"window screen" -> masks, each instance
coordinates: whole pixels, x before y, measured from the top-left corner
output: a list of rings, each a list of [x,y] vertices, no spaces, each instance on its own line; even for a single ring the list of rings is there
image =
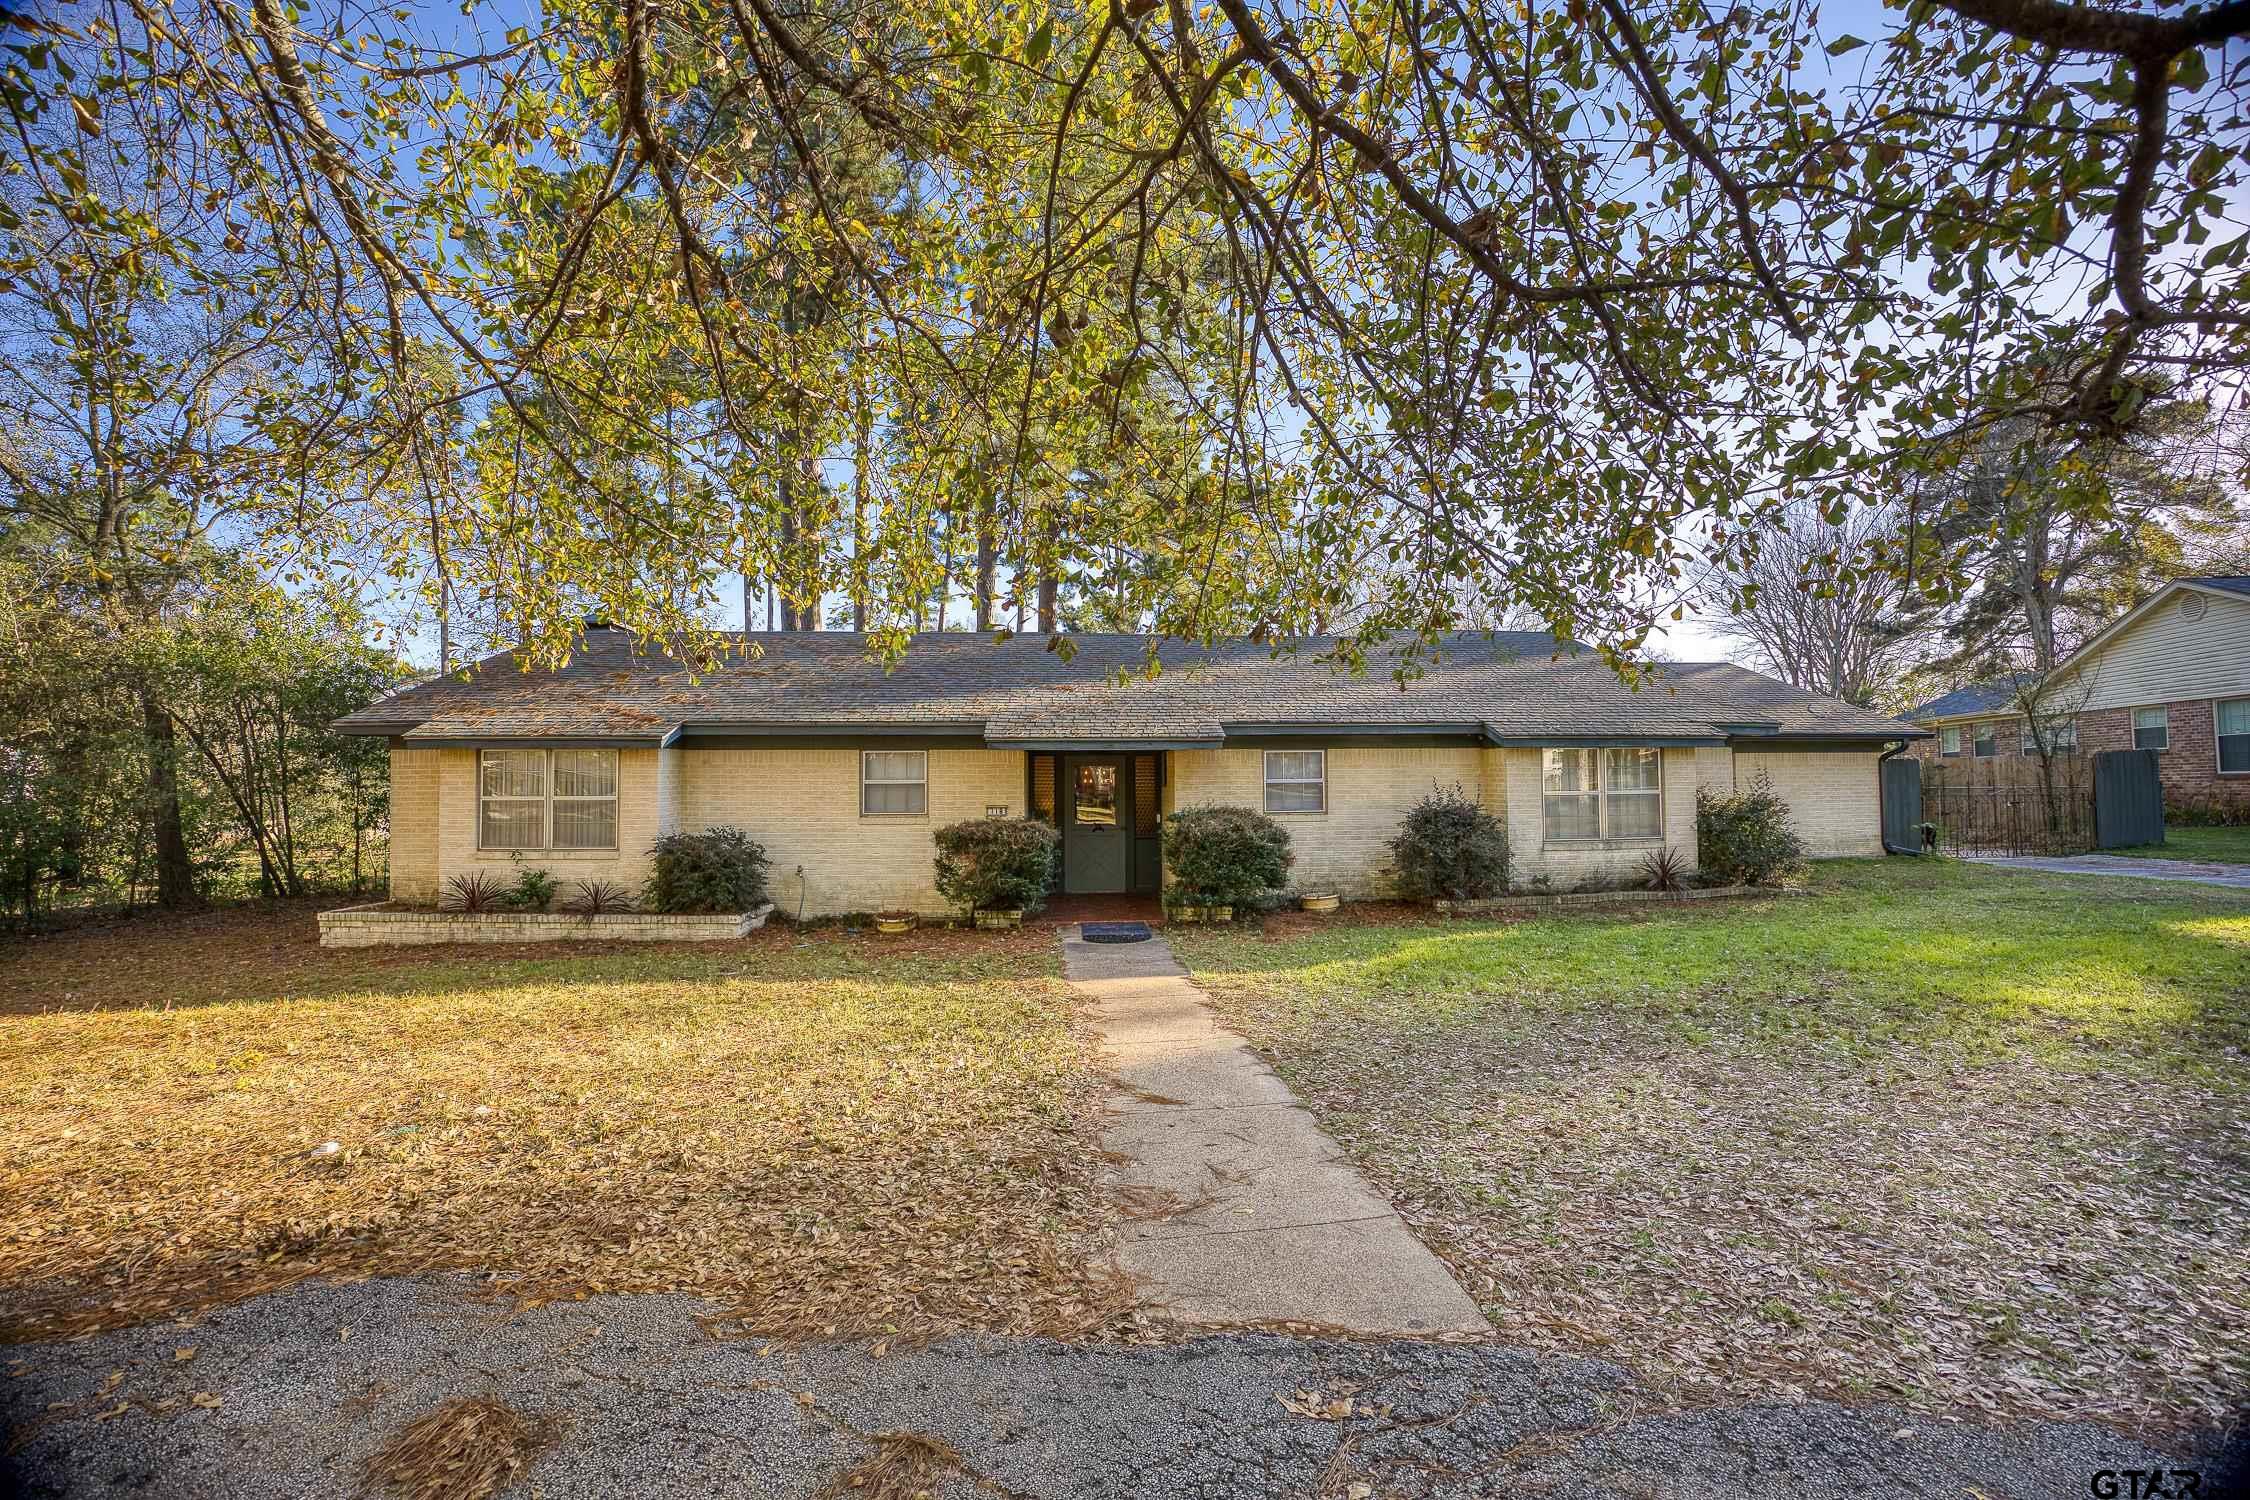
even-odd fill
[[[488,850],[606,850],[618,847],[618,752],[612,749],[509,749],[482,751],[479,760],[479,847]]]
[[[862,815],[918,815],[926,812],[927,778],[927,751],[870,751],[863,753],[862,778]]]
[[[1286,750],[1264,752],[1264,808],[1267,813],[1320,812],[1325,811],[1325,750]]]
[[[2215,709],[2218,744],[2218,768],[2221,773],[2250,773],[2250,697],[2219,702]]]
[[[1549,749],[1543,753],[1543,823],[1545,840],[1552,842],[1594,841],[1600,839],[1650,840],[1663,837],[1661,751],[1642,747],[1608,747],[1601,749]]]

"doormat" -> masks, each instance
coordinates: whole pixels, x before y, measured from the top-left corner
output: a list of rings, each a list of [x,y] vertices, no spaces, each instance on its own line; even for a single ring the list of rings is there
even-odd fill
[[[1080,936],[1088,943],[1117,944],[1149,941],[1153,935],[1148,925],[1141,921],[1084,922],[1080,924]]]

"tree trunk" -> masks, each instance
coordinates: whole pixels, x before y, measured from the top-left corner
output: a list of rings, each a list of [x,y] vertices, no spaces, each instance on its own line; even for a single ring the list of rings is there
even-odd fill
[[[193,862],[185,836],[178,782],[177,746],[171,717],[150,686],[143,685],[139,692],[142,713],[144,749],[148,760],[148,787],[152,819],[158,904],[170,911],[196,904]]]
[[[997,549],[995,533],[995,515],[992,501],[988,498],[980,503],[976,516],[975,587],[975,628],[981,633],[989,630],[993,623],[996,583]]]
[[[868,471],[872,458],[872,411],[866,392],[862,387],[856,400],[851,513],[851,614],[853,631],[863,633],[867,628],[870,582],[867,549]]]

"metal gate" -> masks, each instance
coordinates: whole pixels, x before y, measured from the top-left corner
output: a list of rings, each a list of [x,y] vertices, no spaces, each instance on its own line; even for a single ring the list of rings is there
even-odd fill
[[[1941,850],[1954,853],[2056,856],[2088,852],[2096,847],[2094,790],[2080,757],[2058,757],[2052,780],[2025,766],[1934,768],[1923,782],[1922,819],[1936,826]]]
[[[1901,755],[1881,761],[1881,804],[1882,838],[1886,850],[1895,853],[1918,853],[1923,845],[1919,827],[1923,815],[1921,761]]]
[[[2163,801],[2156,752],[2148,750],[2120,750],[2099,752],[2094,757],[2097,846],[2104,849],[2126,847],[2162,842],[2165,836]]]

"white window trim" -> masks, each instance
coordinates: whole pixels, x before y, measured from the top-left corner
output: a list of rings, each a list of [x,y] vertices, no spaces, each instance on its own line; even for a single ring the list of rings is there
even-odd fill
[[[475,846],[479,854],[559,856],[612,855],[619,851],[622,832],[622,765],[618,750],[595,746],[573,747],[607,754],[611,758],[613,792],[605,796],[561,796],[555,792],[554,748],[492,745],[476,752]],[[554,809],[556,802],[607,802],[613,805],[612,840],[607,845],[557,847],[554,842]],[[541,842],[534,846],[503,848],[486,844],[484,810],[490,802],[527,802],[536,800],[542,804]],[[487,755],[515,753],[537,753],[543,758],[542,793],[537,797],[494,797],[485,795],[483,769]]]
[[[2052,753],[2059,755],[2077,753],[2077,719],[2069,717],[2052,726]],[[2035,758],[2039,749],[2032,719],[2023,719],[2020,734],[2020,755],[2025,758]]]
[[[1971,726],[1970,743],[1970,754],[1972,759],[1998,758],[1998,725],[1996,721],[1980,721]],[[1979,732],[1989,727],[1992,731],[1992,749],[1988,751],[1979,751],[1976,747],[1977,742],[1985,737]]]
[[[1281,751],[1267,750],[1262,752],[1261,765],[1262,778],[1261,799],[1263,810],[1270,816],[1324,816],[1329,809],[1326,787],[1326,749],[1298,749]],[[1320,803],[1318,808],[1277,810],[1271,807],[1270,789],[1277,785],[1290,786],[1318,786]],[[1276,754],[1297,755],[1310,754],[1318,757],[1320,774],[1317,778],[1286,777],[1276,778],[1272,773],[1272,759]]]
[[[1608,785],[1607,752],[1612,749],[1645,749],[1649,746],[1611,746],[1547,747],[1540,751],[1542,847],[1567,847],[1590,848],[1618,845],[1660,845],[1666,841],[1664,754],[1660,748],[1655,750],[1656,786],[1652,789],[1613,793]],[[1546,834],[1545,803],[1549,796],[1582,797],[1586,792],[1549,794],[1545,789],[1545,759],[1549,749],[1595,749],[1596,784],[1592,790],[1596,804],[1599,835],[1593,839],[1548,838]],[[1654,796],[1658,812],[1658,832],[1653,835],[1616,835],[1610,833],[1609,805],[1612,796],[1627,797]]]
[[[2250,697],[2239,696],[2211,700],[2214,775],[2222,777],[2235,777],[2250,776],[2250,770],[2228,771],[2224,769],[2219,716],[2220,709],[2224,704],[2239,703],[2250,703]]]
[[[1947,725],[1940,728],[1939,752],[1940,758],[1953,758],[1963,755],[1964,739],[1962,725]],[[1947,746],[1947,737],[1951,738],[1951,747]]]
[[[864,750],[860,753],[859,798],[859,816],[868,819],[915,819],[928,817],[930,804],[928,752],[924,750]],[[920,785],[923,789],[923,805],[921,811],[891,812],[870,812],[867,807],[867,788],[871,785],[893,786],[906,785]],[[915,778],[891,778],[877,779],[869,777],[869,758],[877,754],[905,754],[918,756],[921,775]]]
[[[2169,704],[2139,706],[2132,709],[2129,724],[2130,736],[2130,748],[2140,749],[2145,748],[2162,754],[2169,750]],[[2161,717],[2160,729],[2163,736],[2163,744],[2143,747],[2138,742],[2142,727],[2139,720],[2143,713],[2154,713]],[[2216,708],[2214,704],[2214,730],[2216,727]]]

